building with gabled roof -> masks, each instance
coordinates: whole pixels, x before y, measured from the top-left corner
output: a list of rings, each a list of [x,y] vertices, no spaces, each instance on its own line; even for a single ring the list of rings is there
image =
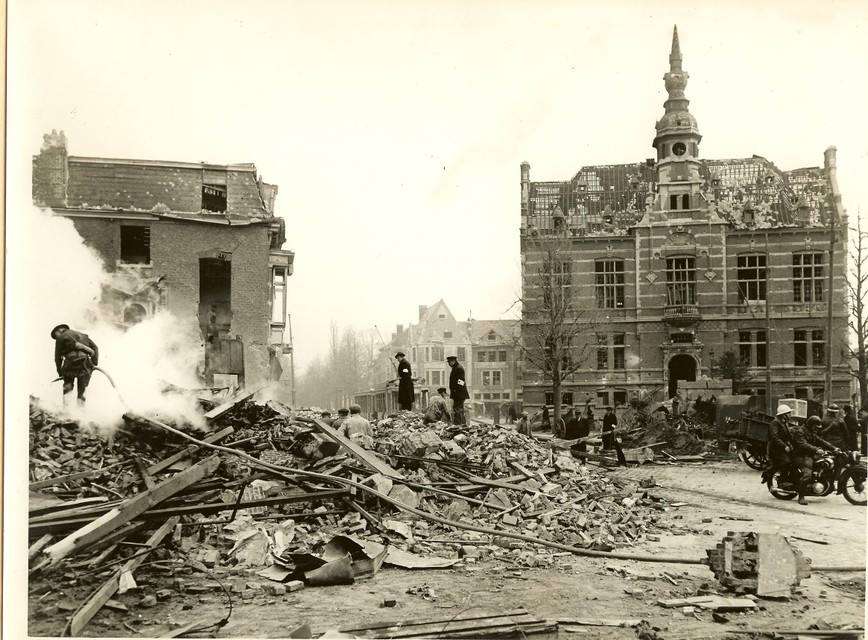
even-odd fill
[[[680,381],[700,381],[713,375],[713,363],[726,351],[736,352],[749,366],[749,377],[742,390],[773,398],[790,397],[838,401],[848,398],[849,377],[839,361],[847,339],[846,273],[847,221],[837,187],[835,147],[825,150],[823,166],[783,170],[761,156],[717,160],[700,158],[701,132],[685,95],[687,80],[677,29],[673,33],[668,72],[663,76],[668,96],[652,142],[657,157],[630,164],[584,166],[567,181],[531,182],[529,163],[520,165],[523,298],[534,297],[533,275],[541,263],[540,240],[558,238],[563,251],[559,272],[576,308],[594,310],[599,321],[570,350],[575,354],[590,344],[591,357],[564,384],[561,401],[570,404],[616,404],[656,391],[660,401],[677,393]],[[524,361],[524,403],[532,408],[553,403],[552,384],[545,372]],[[526,336],[541,329],[540,323],[525,312],[521,331]]]
[[[219,337],[210,355],[207,376],[211,382],[214,374],[230,376],[230,383],[285,379],[284,370],[291,365],[291,346],[283,340],[287,321],[287,280],[293,271],[294,253],[281,248],[285,242],[285,222],[273,213],[277,187],[263,182],[253,164],[219,164],[69,156],[64,133],[45,134],[42,151],[33,158],[32,191],[34,203],[71,220],[83,240],[102,258],[106,271],[114,275],[112,284],[103,294],[104,310],[120,325],[134,324],[165,308],[184,322],[198,323],[204,335],[212,310],[216,315]]]
[[[407,325],[397,325],[388,342],[381,348],[372,368],[375,378],[372,382],[372,389],[355,393],[352,397],[367,411],[390,412],[397,406],[397,385],[381,381],[396,379],[394,356],[399,350],[405,354],[412,367],[417,397],[416,410],[424,410],[425,406],[418,406],[436,393],[439,387],[448,387],[451,369],[445,360],[447,356],[456,356],[464,367],[472,405],[477,414],[491,415],[506,403],[520,401],[520,358],[518,354],[518,322],[506,320],[457,320],[444,300],[440,299],[432,305],[419,305],[417,322]]]

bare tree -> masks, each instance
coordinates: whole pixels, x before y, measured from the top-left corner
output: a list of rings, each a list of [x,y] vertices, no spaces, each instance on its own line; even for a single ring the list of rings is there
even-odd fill
[[[848,323],[851,332],[850,341],[846,348],[842,350],[842,355],[846,362],[849,373],[858,380],[860,403],[861,408],[868,406],[868,305],[868,244],[868,232],[864,232],[861,227],[861,219],[857,218],[857,229],[850,229],[853,233],[850,248],[850,263],[847,284],[850,312]]]
[[[519,346],[525,360],[536,373],[551,383],[553,395],[553,427],[557,430],[561,409],[562,396],[561,389],[567,379],[587,366],[597,352],[601,319],[592,296],[586,296],[573,283],[572,264],[570,250],[571,240],[563,235],[527,236],[523,260],[523,289],[520,301],[522,309],[522,328]],[[587,292],[593,292],[593,287],[588,287]]]

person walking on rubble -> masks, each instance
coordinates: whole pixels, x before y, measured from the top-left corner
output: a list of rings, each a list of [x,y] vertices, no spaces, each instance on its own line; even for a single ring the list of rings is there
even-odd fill
[[[451,422],[451,416],[446,399],[447,388],[443,387],[439,387],[429,406],[426,410],[423,420],[423,424],[430,424],[440,421]]]
[[[93,369],[98,365],[99,357],[99,351],[97,345],[91,340],[87,334],[73,330],[67,324],[60,324],[51,330],[50,336],[55,340],[55,362],[57,374],[63,379],[63,400],[66,405],[70,393],[77,387],[77,399],[79,404],[84,404],[86,388],[89,384]]]
[[[338,416],[331,424],[332,428],[337,430],[347,419],[349,415],[349,410],[346,408],[342,408],[338,410]]]
[[[452,369],[450,373],[449,386],[450,396],[453,402],[453,424],[460,425],[466,425],[466,420],[464,402],[469,398],[469,394],[466,384],[466,376],[464,367],[459,362],[457,356],[449,356],[445,359]]]
[[[414,399],[414,386],[412,376],[412,369],[403,352],[398,351],[395,356],[398,361],[397,367],[399,379],[398,400],[400,410],[412,410]]]
[[[373,437],[374,433],[369,421],[361,416],[361,409],[360,405],[354,404],[349,407],[350,416],[343,421],[338,430],[339,434],[351,438],[355,435],[364,435],[369,437]]]
[[[524,410],[516,423],[517,432],[526,436],[531,437],[532,435],[530,424],[528,417],[528,413]]]

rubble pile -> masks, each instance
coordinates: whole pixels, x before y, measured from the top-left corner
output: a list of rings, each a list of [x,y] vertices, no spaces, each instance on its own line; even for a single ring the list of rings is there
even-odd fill
[[[489,557],[514,566],[554,565],[558,554],[545,541],[603,551],[633,544],[651,531],[664,504],[634,482],[615,481],[564,453],[506,427],[475,423],[462,427],[441,423],[423,426],[420,414],[404,412],[376,423],[373,446],[343,438],[309,411],[292,411],[279,403],[258,404],[246,399],[211,421],[211,430],[199,439],[240,452],[242,456],[195,445],[166,429],[161,438],[141,436],[147,426],[152,437],[164,424],[142,416],[125,416],[127,424],[108,439],[33,408],[31,412],[30,558],[33,585],[57,582],[89,592],[104,582],[101,592],[160,599],[218,589],[216,577],[239,578],[235,585],[244,600],[320,585],[348,583],[375,573],[383,564],[413,569],[473,564]],[[82,603],[70,620],[74,636],[107,601]],[[149,560],[133,577],[129,565]],[[44,602],[50,608],[52,598],[46,585]]]
[[[623,446],[632,448],[649,446],[655,444],[662,444],[661,449],[675,455],[694,454],[699,454],[713,448],[713,443],[703,438],[706,427],[704,422],[696,418],[680,414],[676,416],[670,416],[662,412],[658,412],[650,419],[645,421],[641,429],[628,431],[623,437]]]

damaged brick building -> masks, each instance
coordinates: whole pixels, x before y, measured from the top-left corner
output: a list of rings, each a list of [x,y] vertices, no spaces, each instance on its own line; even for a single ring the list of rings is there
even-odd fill
[[[540,295],[533,275],[539,272],[542,242],[558,238],[562,251],[558,272],[576,308],[593,310],[597,317],[584,336],[587,357],[581,369],[564,382],[562,402],[614,404],[657,390],[657,401],[673,396],[680,382],[712,377],[712,364],[726,352],[736,353],[749,367],[742,393],[767,394],[772,398],[789,397],[842,401],[848,397],[849,377],[839,361],[847,339],[846,272],[847,222],[837,185],[835,147],[825,150],[824,166],[783,171],[764,157],[713,160],[699,159],[700,131],[684,94],[688,76],[684,70],[677,30],[673,32],[669,71],[663,76],[668,96],[652,142],[657,158],[631,164],[582,167],[571,179],[560,182],[531,182],[529,163],[521,164],[521,243],[524,296]],[[551,380],[526,360],[523,384],[525,404],[532,408],[553,404]],[[524,339],[541,330],[541,323],[525,314],[521,331]],[[826,381],[828,359],[832,359],[831,389]]]
[[[45,134],[41,152],[33,158],[32,189],[33,202],[71,220],[84,242],[102,258],[106,270],[113,274],[113,286],[105,292],[102,301],[117,324],[130,326],[165,308],[183,321],[197,322],[204,336],[210,313],[216,314],[217,336],[211,353],[209,374],[229,384],[278,379],[285,387],[291,386],[291,346],[283,341],[287,318],[287,281],[293,270],[294,252],[281,249],[285,241],[285,222],[273,213],[277,187],[263,182],[253,164],[219,164],[69,156],[64,133]]]

